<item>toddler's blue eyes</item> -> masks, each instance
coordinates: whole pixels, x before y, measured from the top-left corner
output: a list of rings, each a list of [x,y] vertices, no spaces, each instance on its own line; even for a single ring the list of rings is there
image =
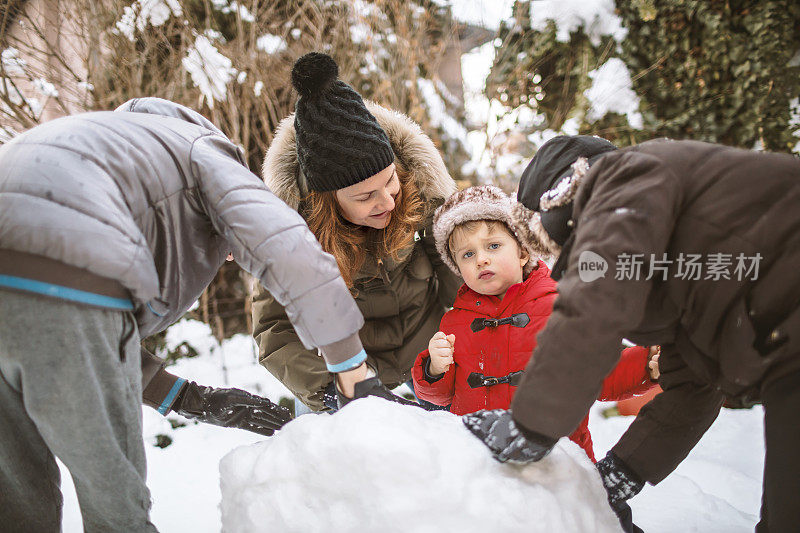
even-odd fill
[[[491,243],[486,247],[490,250],[496,250],[500,248],[502,244],[498,243]],[[462,259],[467,259],[475,255],[474,252],[470,251],[462,254]]]

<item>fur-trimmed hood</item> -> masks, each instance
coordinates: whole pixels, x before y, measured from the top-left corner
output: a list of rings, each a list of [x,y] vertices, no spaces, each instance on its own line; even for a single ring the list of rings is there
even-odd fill
[[[404,114],[390,110],[370,101],[364,100],[366,107],[375,117],[388,136],[396,158],[416,182],[424,201],[446,200],[457,188],[445,165],[439,152],[431,140],[414,121]],[[297,158],[294,113],[281,121],[276,131],[274,139],[267,152],[262,170],[262,177],[265,183],[277,196],[294,209],[298,209],[300,201],[308,192]]]

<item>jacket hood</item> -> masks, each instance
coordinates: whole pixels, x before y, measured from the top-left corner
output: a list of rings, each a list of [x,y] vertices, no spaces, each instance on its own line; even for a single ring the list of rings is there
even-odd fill
[[[592,164],[596,157],[617,149],[612,143],[599,137],[591,136],[575,135],[573,136],[558,136],[546,142],[536,153],[522,174],[517,195],[518,200],[526,207],[535,211],[539,211],[539,202],[543,194],[555,186],[558,181],[572,172],[571,167],[579,157],[587,158]]]
[[[164,116],[179,119],[202,127],[220,135],[225,135],[212,122],[198,112],[180,104],[167,100],[155,97],[146,97],[142,98],[135,98],[127,101],[114,110],[120,112],[130,112],[145,113]]]
[[[396,158],[408,171],[419,187],[420,193],[425,200],[446,199],[456,191],[456,185],[446,168],[439,152],[431,140],[414,121],[404,114],[390,110],[370,101],[364,100],[366,107],[387,134]],[[274,139],[267,152],[262,171],[262,176],[266,185],[282,200],[294,209],[298,209],[300,201],[308,192],[305,178],[301,173],[297,155],[294,122],[294,113],[281,121],[276,130]]]

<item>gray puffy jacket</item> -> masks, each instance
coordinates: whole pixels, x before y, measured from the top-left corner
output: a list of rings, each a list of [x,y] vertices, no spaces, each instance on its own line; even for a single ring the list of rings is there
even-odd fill
[[[160,331],[182,316],[212,280],[229,251],[243,268],[256,277],[285,307],[302,342],[308,347],[347,346],[341,354],[325,352],[329,364],[351,357],[354,344],[360,350],[357,333],[364,321],[338,272],[336,261],[323,251],[301,217],[267,189],[261,180],[247,169],[240,149],[199,113],[171,102],[152,97],[129,101],[114,112],[93,112],[54,120],[27,131],[0,148],[0,253],[8,257],[16,252],[41,256],[95,275],[117,281],[131,293],[141,337]]]

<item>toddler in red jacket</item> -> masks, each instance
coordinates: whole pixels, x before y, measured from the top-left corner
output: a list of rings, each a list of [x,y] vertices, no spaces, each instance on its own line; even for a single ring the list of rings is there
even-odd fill
[[[465,283],[458,291],[453,308],[442,317],[439,331],[431,338],[428,349],[419,354],[412,371],[416,394],[423,400],[442,406],[450,405],[450,412],[460,415],[484,409],[508,409],[517,385],[536,345],[536,335],[545,325],[557,295],[556,286],[545,263],[535,258],[546,255],[519,237],[518,224],[512,213],[514,201],[495,186],[477,186],[455,193],[435,213],[433,230],[437,248],[445,263],[462,277]],[[619,364],[605,380],[598,398],[602,400],[620,400],[646,391],[654,385],[648,372],[649,352],[647,348],[633,347],[624,350]],[[587,415],[570,438],[582,447],[594,462],[594,457]]]

